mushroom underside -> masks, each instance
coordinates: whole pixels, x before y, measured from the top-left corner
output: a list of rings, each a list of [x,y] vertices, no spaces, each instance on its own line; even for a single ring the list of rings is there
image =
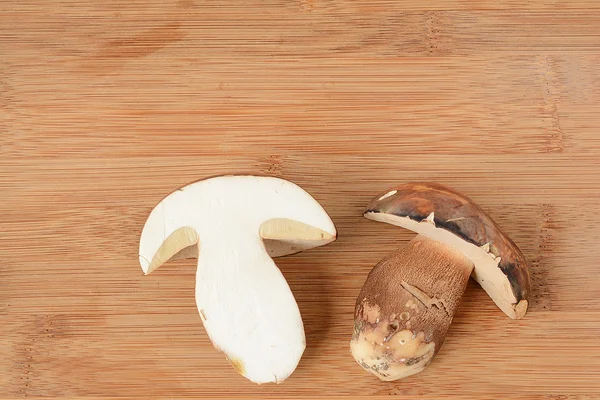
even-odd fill
[[[280,218],[274,218],[263,223],[260,227],[258,232],[263,241],[264,246],[268,254],[273,258],[296,254],[304,251],[323,246],[334,241],[337,236],[318,228],[295,220]],[[200,239],[194,229],[190,227],[181,227],[165,238],[159,249],[151,260],[144,259],[140,254],[142,265],[147,265],[145,273],[148,274],[165,263],[181,259],[196,259],[199,255]]]
[[[472,261],[474,265],[471,277],[481,286],[500,309],[511,318],[518,319],[524,316],[528,304],[526,299],[517,299],[508,276],[498,267],[501,260],[488,250],[489,246],[479,246],[464,240],[446,229],[438,227],[428,219],[418,222],[409,218],[386,213],[367,211],[363,216],[372,220],[397,225],[444,244],[458,250]]]

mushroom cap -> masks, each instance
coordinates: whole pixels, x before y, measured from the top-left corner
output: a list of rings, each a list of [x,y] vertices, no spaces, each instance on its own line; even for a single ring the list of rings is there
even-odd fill
[[[215,236],[215,225],[222,232],[225,227],[234,226],[249,233],[259,235],[270,257],[279,257],[294,254],[330,243],[337,238],[336,227],[320,204],[304,189],[292,182],[277,177],[245,175],[220,175],[193,182],[172,192],[155,205],[145,223],[141,234],[139,248],[139,260],[144,274],[148,274],[169,260],[198,257],[198,250],[196,244],[200,239],[204,242]]]
[[[520,319],[526,314],[530,293],[530,278],[525,258],[517,246],[483,210],[468,197],[441,184],[425,182],[410,182],[393,188],[377,195],[367,206],[363,214],[366,218],[403,227],[455,248],[471,259],[474,265],[472,276],[483,288],[502,311],[512,319]]]

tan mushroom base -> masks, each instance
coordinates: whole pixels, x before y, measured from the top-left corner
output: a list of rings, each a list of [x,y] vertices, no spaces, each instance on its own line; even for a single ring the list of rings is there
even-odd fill
[[[369,330],[358,333],[357,337],[351,341],[351,352],[358,363],[366,370],[372,373],[384,381],[391,381],[401,379],[420,372],[428,366],[435,353],[435,342],[425,342],[425,336],[423,332],[416,333],[410,330],[401,330],[388,339],[383,331],[377,327]],[[384,326],[389,321],[383,321],[384,325],[379,326]]]
[[[367,277],[357,301],[354,316],[354,330],[350,345],[351,352],[358,364],[384,381],[401,379],[420,372],[429,365],[442,345],[470,276],[473,266],[472,262],[461,253],[439,242],[418,235],[408,245],[393,252],[376,265]]]

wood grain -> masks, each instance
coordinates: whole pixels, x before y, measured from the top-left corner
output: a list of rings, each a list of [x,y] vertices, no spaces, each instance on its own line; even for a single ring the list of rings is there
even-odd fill
[[[143,398],[374,396],[561,399],[600,398],[600,270],[596,255],[600,234],[600,2],[585,0],[500,1],[276,0],[22,1],[0,2],[0,332],[0,398],[39,397],[70,398],[130,397]],[[209,343],[194,305],[194,260],[178,260],[144,278],[137,261],[138,238],[148,212],[168,192],[191,181],[221,173],[251,173],[281,176],[301,185],[321,202],[339,228],[339,239],[331,245],[277,260],[299,303],[307,331],[307,350],[297,370],[283,385],[256,386],[241,378]],[[354,302],[368,272],[385,254],[411,240],[407,231],[361,218],[361,209],[374,194],[408,180],[434,180],[451,186],[475,199],[519,245],[531,265],[533,301],[525,320],[509,321],[474,282],[470,282],[442,350],[428,370],[401,382],[383,383],[361,369],[348,353]]]

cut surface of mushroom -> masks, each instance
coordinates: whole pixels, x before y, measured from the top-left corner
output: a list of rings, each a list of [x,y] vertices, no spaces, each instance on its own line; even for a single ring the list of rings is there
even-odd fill
[[[333,222],[318,202],[304,190],[291,182],[278,178],[241,175],[231,175],[211,178],[193,183],[173,192],[161,201],[150,213],[140,237],[139,259],[144,274],[149,274],[170,259],[198,257],[195,297],[200,318],[213,345],[225,354],[237,371],[248,379],[256,383],[283,382],[295,369],[305,349],[304,327],[296,301],[284,277],[271,258],[288,255],[330,243],[336,239],[337,233]]]
[[[470,276],[475,279],[503,312],[511,318],[518,319],[525,315],[529,303],[530,280],[526,262],[518,247],[503,233],[495,222],[469,198],[443,185],[417,182],[400,185],[375,196],[363,212],[366,218],[403,227],[418,234],[407,246],[392,253],[381,261],[369,274],[357,299],[354,318],[355,324],[351,347],[352,354],[360,365],[383,380],[396,380],[422,371],[439,351]],[[395,348],[399,341],[403,347],[409,344],[415,353],[409,357],[406,352],[398,353]],[[392,340],[397,334],[401,339]],[[412,341],[406,341],[407,334]]]

